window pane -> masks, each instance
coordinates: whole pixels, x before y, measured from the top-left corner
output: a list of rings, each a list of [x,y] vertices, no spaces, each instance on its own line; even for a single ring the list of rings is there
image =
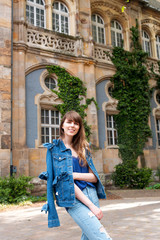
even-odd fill
[[[59,131],[60,119],[60,115],[58,111],[53,110],[41,109],[41,139],[42,143],[52,141],[52,139],[56,139],[59,138]]]
[[[96,15],[92,15],[91,20],[92,18],[92,21],[96,22]]]
[[[92,25],[92,33],[93,39],[96,43],[97,42],[97,38],[96,27],[95,25]]]
[[[113,31],[111,31],[111,36],[112,46],[116,46],[115,32]]]
[[[114,119],[114,115],[110,115],[106,114],[107,130],[107,137],[108,145],[116,145],[117,143],[117,134],[116,125]]]

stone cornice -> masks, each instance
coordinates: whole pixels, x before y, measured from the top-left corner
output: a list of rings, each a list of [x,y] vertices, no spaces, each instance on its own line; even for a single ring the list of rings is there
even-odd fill
[[[14,50],[27,51],[28,47],[28,45],[24,42],[13,42],[13,48]]]

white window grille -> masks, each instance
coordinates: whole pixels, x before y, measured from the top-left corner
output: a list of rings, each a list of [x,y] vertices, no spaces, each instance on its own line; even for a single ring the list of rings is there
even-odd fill
[[[121,26],[117,21],[113,20],[112,22],[111,20],[111,38],[112,46],[122,47],[123,45],[123,30]]]
[[[160,59],[160,35],[157,35],[156,38],[156,44],[157,54],[157,58]]]
[[[68,9],[65,4],[64,4],[60,2],[56,2],[54,3],[53,4],[52,22],[52,25],[53,31],[60,32],[60,33],[69,34],[69,13]]]
[[[160,146],[160,119],[156,119],[157,135],[158,146]]]
[[[143,50],[147,53],[148,53],[149,56],[151,56],[151,47],[150,38],[147,32],[146,31],[142,31],[142,44]]]
[[[53,110],[41,109],[41,142],[42,144],[46,142],[50,142],[51,143],[53,139],[58,139],[59,137],[59,131],[60,119],[60,115],[59,111]]]
[[[97,14],[93,14],[92,17],[92,32],[93,40],[97,43],[101,44],[105,44],[105,28],[103,19],[98,15]]]
[[[46,87],[50,89],[50,90],[56,88],[57,84],[56,85],[56,80],[50,77],[46,77],[48,78],[45,78],[44,82],[45,82]]]
[[[40,27],[45,28],[45,5],[43,0],[27,0],[26,9],[26,17],[29,23],[34,24],[32,25],[36,26]]]
[[[116,126],[114,118],[114,115],[110,115],[106,114],[107,131],[107,140],[108,146],[117,145],[117,133]]]

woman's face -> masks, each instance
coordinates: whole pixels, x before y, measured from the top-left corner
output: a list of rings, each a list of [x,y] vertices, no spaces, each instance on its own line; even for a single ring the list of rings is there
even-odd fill
[[[80,128],[79,123],[76,122],[72,120],[66,119],[65,118],[64,124],[63,122],[62,128],[64,131],[64,136],[68,136],[72,137],[74,136],[78,133],[79,129]]]

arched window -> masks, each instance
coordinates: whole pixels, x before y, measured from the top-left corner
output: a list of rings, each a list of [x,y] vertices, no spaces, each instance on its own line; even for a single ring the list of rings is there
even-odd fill
[[[123,34],[122,32],[123,30],[121,26],[117,21],[113,20],[112,22],[111,20],[111,38],[112,46],[122,47],[123,43]]]
[[[144,51],[148,53],[149,56],[151,56],[151,47],[150,38],[147,32],[143,30],[142,33],[142,46]]]
[[[93,14],[92,17],[92,33],[93,39],[96,43],[105,44],[105,33],[104,22],[102,18],[98,15],[97,14]]]
[[[60,33],[69,34],[69,12],[67,6],[60,2],[54,2],[53,6],[52,21],[52,25],[53,31],[60,32]]]
[[[29,23],[34,24],[32,25],[40,27],[45,28],[45,9],[44,5],[45,5],[43,0],[27,0],[26,11],[26,17]]]
[[[156,44],[157,54],[157,58],[160,59],[160,35],[157,35],[156,38]]]

